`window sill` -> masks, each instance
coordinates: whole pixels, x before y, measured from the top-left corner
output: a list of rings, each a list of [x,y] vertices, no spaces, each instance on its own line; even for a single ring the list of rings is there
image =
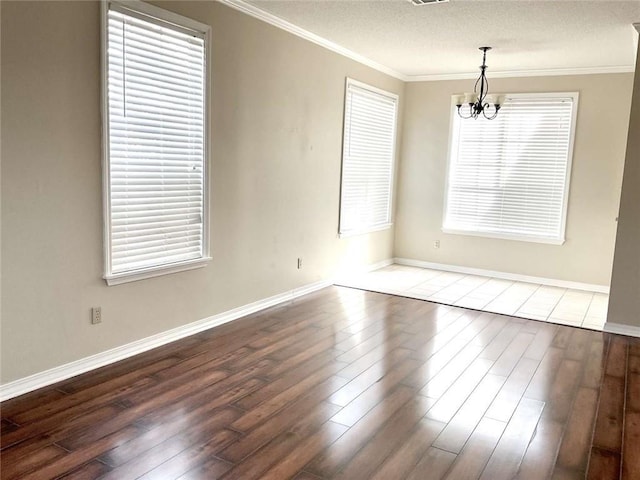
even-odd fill
[[[461,230],[442,228],[443,233],[459,235],[473,236],[487,238],[507,240],[535,243],[549,244],[554,245],[562,245],[565,243],[565,239],[540,238],[524,236],[482,232]]]
[[[205,267],[211,261],[211,257],[204,257],[196,259],[160,267],[156,267],[133,271],[114,274],[107,274],[103,276],[106,281],[108,286],[112,286],[141,280],[170,274]]]
[[[390,229],[393,225],[393,223],[385,224],[365,229],[359,230],[349,231],[343,232],[339,232],[339,238],[343,238],[361,235],[372,233],[379,231]]]

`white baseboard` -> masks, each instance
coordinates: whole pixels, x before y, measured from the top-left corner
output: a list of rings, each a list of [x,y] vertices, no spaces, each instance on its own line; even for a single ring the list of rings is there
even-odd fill
[[[640,337],[640,327],[610,322],[606,322],[603,328],[604,333],[605,332],[635,337]]]
[[[367,266],[365,271],[373,271],[394,264],[394,259],[390,258],[389,258]]]
[[[115,362],[217,326],[281,303],[289,301],[333,284],[333,280],[326,280],[307,285],[270,297],[215,315],[163,332],[72,362],[7,383],[0,385],[0,401],[6,400]]]
[[[474,275],[480,275],[515,281],[541,284],[545,285],[609,294],[609,287],[604,285],[592,284],[540,277],[481,269],[468,267],[444,264],[404,258],[395,258],[394,263],[401,265],[411,266]]]

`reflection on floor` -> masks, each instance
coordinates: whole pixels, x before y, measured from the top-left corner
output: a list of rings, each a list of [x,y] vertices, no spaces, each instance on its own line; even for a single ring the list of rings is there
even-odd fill
[[[608,300],[607,294],[506,280],[495,278],[399,265],[392,265],[374,271],[355,275],[340,279],[336,284],[378,292],[399,295],[451,305],[560,324],[602,330],[606,319]]]
[[[330,287],[2,403],[0,437],[3,480],[89,479],[114,480],[287,480],[637,480],[640,469],[638,442],[640,435],[640,339],[471,310],[349,288]]]

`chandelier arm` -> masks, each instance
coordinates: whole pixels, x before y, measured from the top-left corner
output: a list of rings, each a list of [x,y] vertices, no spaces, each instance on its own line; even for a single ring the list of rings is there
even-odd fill
[[[474,92],[478,92],[477,91],[478,82],[480,82],[482,75],[476,80],[476,81],[474,85]]]
[[[468,116],[463,115],[462,111],[461,106],[458,106],[457,108],[458,114],[461,118],[465,119],[469,119],[472,118],[472,109],[470,109],[470,112]]]
[[[496,118],[499,110],[499,108],[495,108],[493,115],[489,116],[487,116],[487,113],[489,105],[488,103],[484,106],[488,108],[484,109],[483,110],[483,116],[488,120],[492,120]]]
[[[483,72],[483,76],[485,87],[485,92],[483,97],[479,99],[482,103],[488,94],[489,90],[489,84],[488,80],[484,71]]]

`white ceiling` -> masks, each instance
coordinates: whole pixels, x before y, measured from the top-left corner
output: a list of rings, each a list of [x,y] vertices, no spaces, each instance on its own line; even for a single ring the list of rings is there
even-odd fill
[[[477,75],[477,68],[481,63],[481,54],[476,48],[485,45],[494,47],[488,55],[489,74],[495,76],[505,75],[559,73],[583,73],[596,71],[631,71],[634,65],[637,34],[632,24],[640,22],[640,0],[451,0],[447,3],[416,6],[406,0],[222,0],[250,13],[287,28],[289,22],[295,31],[323,43],[323,38],[333,44],[334,50],[345,49],[363,57],[365,61],[406,80],[448,78]]]

